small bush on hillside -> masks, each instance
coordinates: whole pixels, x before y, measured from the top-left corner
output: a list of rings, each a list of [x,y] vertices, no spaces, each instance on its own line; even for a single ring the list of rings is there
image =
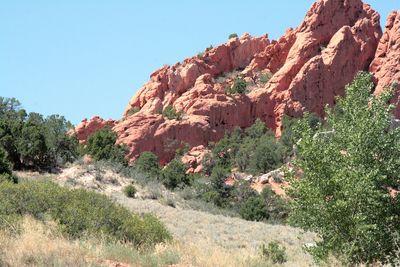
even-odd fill
[[[238,34],[236,33],[231,33],[228,37],[228,39],[237,38],[238,38]]]
[[[254,196],[247,199],[242,205],[240,209],[239,213],[243,219],[251,221],[261,221],[269,219],[269,213],[267,212],[266,205],[262,198],[258,196]]]
[[[289,213],[289,209],[288,205],[284,199],[274,193],[271,188],[267,187],[265,187],[261,193],[260,196],[263,200],[266,206],[266,210],[269,215],[270,220],[279,222],[286,221],[287,218]]]
[[[191,184],[191,179],[190,175],[186,174],[186,172],[187,166],[180,161],[176,159],[174,159],[163,169],[161,175],[163,184],[168,188],[170,189],[174,189],[178,187],[183,187]]]
[[[265,72],[261,73],[260,77],[260,81],[262,84],[266,84],[272,77],[273,76],[272,73],[268,72]]]
[[[125,157],[126,155],[126,148],[121,145],[116,145],[117,135],[116,133],[112,131],[110,127],[105,127],[97,131],[88,138],[86,146],[84,150],[86,153],[92,155],[93,159],[98,161],[102,160],[106,160],[118,162],[124,164],[122,165],[127,165],[128,163]]]
[[[129,198],[135,198],[136,192],[137,194],[137,190],[134,185],[129,185],[127,186],[123,189],[123,193]]]
[[[253,154],[251,153],[252,157],[248,165],[247,169],[250,173],[255,174],[262,173],[266,173],[275,169],[281,166],[285,156],[285,149],[280,143],[276,141],[275,137],[272,133],[269,135],[265,135],[259,139],[254,148]]]
[[[227,95],[240,94],[246,94],[247,92],[247,82],[241,77],[237,77],[239,78],[236,78],[232,86],[230,87],[225,88],[225,92]]]
[[[207,50],[205,51],[209,51],[213,49],[213,46],[211,45],[205,49]]]
[[[140,111],[140,108],[136,106],[132,107],[127,113],[127,116],[130,116]]]
[[[278,242],[274,241],[269,243],[268,244],[268,245],[263,244],[261,247],[261,255],[266,258],[270,260],[275,264],[281,264],[286,262],[287,260],[286,248],[282,246],[280,246]]]
[[[128,210],[117,204],[104,195],[80,189],[67,189],[50,182],[38,181],[33,182],[23,182],[19,184],[3,183],[0,184],[0,215],[4,220],[0,221],[0,226],[5,227],[9,227],[9,220],[20,218],[25,215],[30,215],[39,220],[44,220],[48,217],[58,222],[63,232],[72,238],[78,238],[87,235],[98,237],[106,237],[112,239],[131,242],[137,246],[149,246],[171,239],[170,235],[162,223],[158,221],[155,217],[148,215],[140,216],[130,213]]]
[[[181,112],[177,112],[175,108],[172,106],[169,106],[165,107],[161,114],[166,118],[169,120],[173,120],[174,119],[178,120],[182,120],[182,114]]]
[[[134,163],[134,167],[139,171],[153,178],[157,178],[160,174],[160,168],[158,158],[154,153],[145,151],[147,152],[144,152],[136,159]]]

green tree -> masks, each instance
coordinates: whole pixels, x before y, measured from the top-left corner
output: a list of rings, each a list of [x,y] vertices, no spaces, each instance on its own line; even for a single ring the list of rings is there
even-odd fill
[[[122,165],[127,165],[127,161],[125,157],[126,153],[126,150],[124,146],[116,144],[117,134],[109,127],[105,127],[97,131],[89,137],[86,145],[85,152],[89,154],[96,160],[107,160],[114,161],[124,164]]]
[[[30,168],[39,169],[45,168],[49,163],[48,147],[46,143],[46,138],[45,134],[46,130],[44,126],[44,120],[43,116],[37,113],[30,113],[27,120],[24,124],[21,131],[20,136],[18,140],[17,146],[21,159],[22,164],[26,167]]]
[[[45,130],[46,144],[48,148],[47,154],[48,154],[50,165],[49,167],[53,167],[62,166],[67,162],[71,162],[77,158],[78,154],[77,150],[78,146],[78,141],[75,137],[68,135],[68,131],[73,128],[72,124],[66,120],[64,116],[56,115],[52,115],[47,117],[44,123]]]
[[[144,152],[136,159],[134,163],[134,167],[138,169],[141,172],[152,177],[153,178],[157,178],[160,174],[160,168],[158,158],[154,153],[145,151],[147,152]]]
[[[253,152],[252,158],[249,163],[247,170],[254,174],[262,173],[266,173],[277,168],[282,165],[284,159],[285,151],[284,147],[280,143],[276,141],[275,137],[271,131],[269,134],[266,134],[259,139],[254,149],[254,154]]]
[[[163,169],[161,174],[163,183],[166,187],[170,189],[174,189],[178,187],[183,187],[186,185],[190,185],[191,183],[191,179],[190,175],[186,174],[186,172],[187,166],[180,161],[176,159],[174,159]]]
[[[16,182],[16,179],[13,177],[12,172],[11,164],[7,159],[6,151],[0,147],[0,182],[7,181],[12,181]]]
[[[346,87],[346,97],[338,99],[335,110],[327,109],[327,117],[325,126],[319,125],[314,129],[308,123],[309,115],[305,113],[305,118],[298,123],[296,131],[301,138],[297,145],[298,156],[294,164],[298,172],[292,174],[296,179],[291,179],[291,208],[290,220],[293,224],[317,233],[321,238],[316,247],[310,250],[317,259],[326,259],[328,255],[332,254],[347,264],[370,263],[392,263],[396,259],[398,235],[400,228],[400,196],[390,197],[389,189],[399,189],[400,157],[400,128],[391,128],[391,111],[393,107],[386,105],[392,96],[392,90],[387,91],[376,97],[371,95],[373,88],[370,74],[360,73],[352,83]]]
[[[248,198],[242,205],[239,212],[239,213],[243,219],[253,221],[261,221],[269,219],[269,214],[267,211],[266,205],[262,198],[259,196],[255,196]]]

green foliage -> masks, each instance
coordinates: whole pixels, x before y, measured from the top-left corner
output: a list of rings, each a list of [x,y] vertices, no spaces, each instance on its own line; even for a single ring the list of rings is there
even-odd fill
[[[8,181],[17,182],[16,178],[12,175],[11,163],[7,160],[6,151],[0,147],[0,183],[6,181]]]
[[[254,142],[254,146],[253,153],[250,153],[251,160],[250,160],[246,169],[251,173],[255,174],[262,173],[266,173],[281,166],[285,155],[285,149],[280,143],[276,141],[275,136],[271,133],[264,135]]]
[[[213,50],[213,46],[211,44],[210,46],[206,48],[206,50],[207,52],[211,50],[212,48]]]
[[[205,157],[203,161],[206,170],[209,174],[215,166],[220,166],[226,169],[230,169],[233,167],[238,167],[240,171],[243,171],[255,174],[265,173],[279,167],[283,164],[286,154],[286,149],[279,140],[278,142],[274,135],[261,120],[257,119],[253,125],[244,131],[237,129],[230,133],[228,133],[220,141],[213,145],[212,154]]]
[[[287,259],[286,248],[282,246],[280,246],[278,242],[274,241],[269,243],[268,244],[268,245],[263,244],[261,247],[261,255],[272,261],[275,264],[279,263],[280,264],[286,263]]]
[[[30,113],[29,115],[22,109],[20,104],[16,99],[0,98],[0,146],[7,151],[8,159],[13,165],[14,169],[35,169],[39,170],[55,168],[63,165],[67,162],[73,161],[77,156],[77,149],[78,143],[76,138],[70,136],[66,133],[72,128],[72,124],[66,121],[64,117],[56,115],[52,115],[46,118],[37,113]]]
[[[241,77],[237,77],[239,78],[236,78],[232,86],[230,88],[229,86],[225,88],[225,94],[229,95],[238,94],[246,94],[247,92],[247,82]]]
[[[191,184],[191,179],[190,175],[186,174],[186,172],[187,166],[180,161],[176,159],[174,159],[163,169],[161,175],[162,181],[165,186],[170,189],[174,189],[178,187],[183,187]]]
[[[237,38],[238,38],[238,34],[236,33],[231,33],[228,38],[228,39]]]
[[[69,189],[61,187],[51,182],[37,181],[33,182],[23,182],[19,184],[3,183],[0,184],[0,216],[3,220],[0,221],[0,226],[4,227],[8,226],[7,222],[11,219],[16,219],[21,218],[25,215],[30,215],[39,220],[44,220],[49,217],[59,223],[62,231],[72,238],[77,238],[88,235],[98,237],[104,237],[115,240],[132,242],[135,246],[151,246],[157,243],[163,242],[171,238],[164,225],[154,217],[149,215],[140,216],[132,214],[126,209],[114,202],[104,195],[79,189]]]
[[[137,188],[136,190],[135,186],[131,185],[126,185],[128,186],[124,187],[123,192],[125,195],[126,196],[130,198],[134,198],[137,192]]]
[[[272,73],[268,72],[262,72],[260,75],[260,81],[262,84],[266,84],[272,77],[273,76]]]
[[[132,107],[127,113],[127,116],[130,116],[140,111],[140,108],[136,106]]]
[[[116,145],[117,136],[115,132],[113,132],[111,128],[107,126],[97,131],[93,134],[89,136],[85,149],[84,148],[85,153],[90,154],[96,161],[102,160],[106,160],[118,162],[124,164],[122,165],[127,165],[127,161],[125,157],[126,153],[126,148],[121,145]]]
[[[347,265],[363,263],[372,264],[377,262],[393,264],[398,250],[396,233],[400,230],[400,216],[399,195],[391,198],[388,192],[390,188],[399,189],[400,155],[400,128],[394,129],[391,125],[391,111],[393,107],[387,105],[393,93],[391,89],[378,96],[372,96],[373,85],[370,74],[360,73],[352,83],[346,87],[346,97],[338,99],[335,110],[327,109],[327,117],[325,127],[320,124],[314,128],[310,126],[308,113],[297,125],[296,132],[301,138],[298,144],[298,157],[294,163],[300,177],[292,179],[290,193],[292,209],[289,220],[295,225],[317,233],[321,238],[316,247],[309,250],[318,259],[324,260],[331,254],[340,259]]]
[[[134,163],[134,167],[139,171],[151,177],[156,178],[160,175],[160,168],[158,158],[154,153],[145,151],[147,152],[144,152],[136,159]]]
[[[182,120],[182,114],[181,112],[177,112],[175,108],[172,106],[169,106],[165,107],[161,114],[166,118],[169,120],[173,120],[174,119],[178,120]]]
[[[242,217],[246,220],[255,221],[261,221],[269,219],[269,215],[266,209],[266,206],[262,198],[257,196],[256,196],[246,199],[246,200],[241,207],[239,212]]]

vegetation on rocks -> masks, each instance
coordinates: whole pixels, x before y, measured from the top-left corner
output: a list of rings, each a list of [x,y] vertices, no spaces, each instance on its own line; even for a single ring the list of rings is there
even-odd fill
[[[180,112],[176,111],[176,109],[172,106],[166,106],[161,113],[163,116],[169,120],[174,120],[172,119],[178,120],[182,120],[183,114]]]
[[[84,146],[83,151],[88,154],[92,156],[94,160],[108,160],[121,163],[124,165],[128,164],[126,157],[125,159],[126,154],[126,150],[125,146],[116,144],[117,137],[116,133],[112,131],[111,127],[105,127],[97,131],[89,137],[86,145]]]
[[[237,77],[234,82],[232,86],[229,86],[225,88],[225,94],[229,95],[240,94],[246,94],[247,92],[247,82],[241,77]]]

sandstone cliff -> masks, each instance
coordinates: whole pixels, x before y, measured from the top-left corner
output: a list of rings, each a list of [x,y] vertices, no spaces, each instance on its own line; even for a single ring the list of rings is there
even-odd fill
[[[400,50],[400,15],[397,11],[390,15],[383,38],[379,21],[381,16],[368,5],[363,4],[361,0],[322,0],[314,3],[301,24],[296,29],[290,29],[278,40],[269,40],[267,35],[256,38],[246,34],[239,38],[233,38],[226,43],[206,51],[200,55],[187,59],[172,66],[166,66],[151,74],[150,79],[135,95],[130,101],[121,121],[113,123],[113,129],[118,135],[118,142],[126,144],[129,148],[129,158],[133,160],[144,151],[151,151],[157,154],[164,164],[174,156],[175,149],[185,144],[194,147],[207,145],[211,141],[217,141],[227,132],[237,127],[249,127],[257,118],[261,119],[280,136],[282,115],[299,116],[306,110],[322,115],[325,105],[335,105],[335,96],[344,94],[344,88],[354,77],[358,71],[369,69],[375,75],[378,93],[387,85],[400,78],[399,62]],[[248,94],[227,95],[224,90],[239,76],[243,76],[248,84]],[[83,142],[94,128],[100,128],[101,124],[94,127],[91,120],[78,127],[78,138]],[[172,107],[183,115],[180,120],[166,118],[159,113],[167,107]],[[268,82],[264,77],[271,76]],[[105,126],[111,122],[103,122]]]

